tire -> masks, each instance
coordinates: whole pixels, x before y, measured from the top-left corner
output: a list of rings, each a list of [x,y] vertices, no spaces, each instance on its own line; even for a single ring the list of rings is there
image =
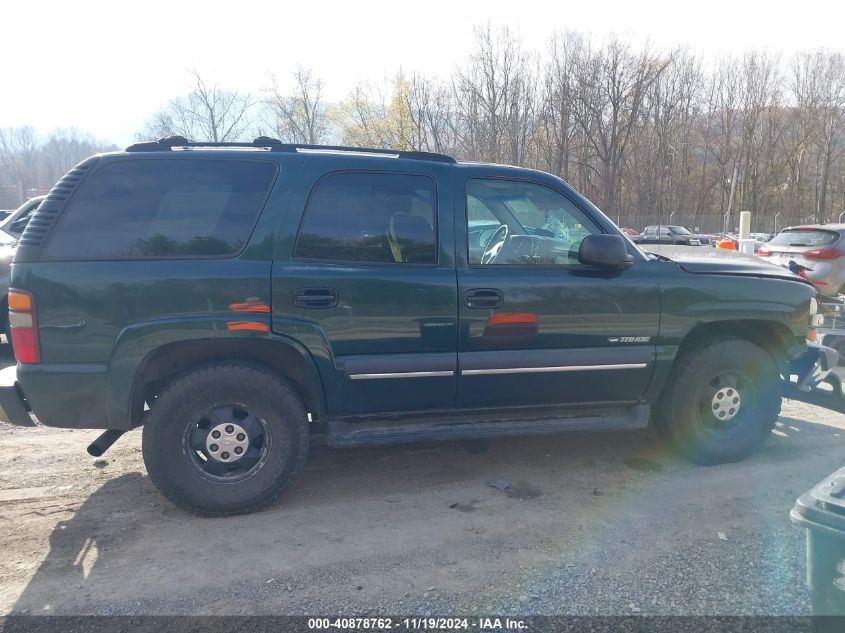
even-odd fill
[[[182,508],[202,516],[225,516],[251,512],[272,503],[292,481],[306,461],[309,445],[309,430],[306,412],[300,398],[287,383],[270,372],[247,364],[232,363],[205,366],[188,372],[175,379],[155,400],[143,429],[143,457],[150,479],[163,495]],[[221,437],[219,446],[212,438]]]
[[[775,359],[760,347],[748,341],[732,337],[718,337],[703,342],[683,355],[675,364],[670,381],[655,410],[655,426],[660,435],[671,443],[683,456],[696,463],[708,465],[738,461],[756,451],[770,434],[779,416],[781,403],[779,371]]]

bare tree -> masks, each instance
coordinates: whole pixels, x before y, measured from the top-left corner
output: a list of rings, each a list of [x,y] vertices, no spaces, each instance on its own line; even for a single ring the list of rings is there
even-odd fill
[[[474,44],[466,60],[446,77],[427,77],[402,71],[381,81],[360,83],[339,103],[326,102],[323,82],[308,69],[295,68],[290,90],[274,79],[261,104],[249,96],[208,84],[195,70],[190,94],[174,99],[150,119],[144,138],[178,134],[199,140],[224,141],[248,138],[260,114],[263,128],[283,140],[311,144],[330,143],[451,153],[455,157],[537,167],[564,177],[618,220],[635,227],[670,219],[711,231],[733,228],[737,210],[753,210],[755,226],[772,230],[788,223],[832,220],[845,213],[845,53],[822,50],[801,53],[785,63],[776,55],[755,50],[713,61],[680,49],[665,51],[616,37],[593,42],[579,33],[557,33],[542,52],[528,49],[514,30],[487,26],[476,27]],[[103,145],[77,130],[56,131],[41,144],[31,127],[0,131],[0,205],[42,191],[72,164]]]
[[[36,132],[31,126],[0,129],[0,166],[5,173],[10,185],[16,189],[18,203],[29,197],[29,192],[37,187],[38,169],[37,171],[38,144]]]
[[[41,166],[40,177],[41,183],[54,183],[73,167],[83,160],[97,153],[117,150],[116,146],[98,141],[93,136],[74,127],[66,129],[58,129],[51,132],[46,142],[39,149]]]
[[[469,158],[523,165],[526,161],[536,105],[536,73],[532,71],[533,60],[522,48],[518,37],[505,27],[495,34],[488,24],[485,28],[476,28],[476,47],[465,69],[457,72],[453,80],[456,114],[455,131],[459,141],[461,153]]]
[[[294,85],[291,94],[283,93],[273,75],[272,84],[267,101],[270,116],[269,125],[276,137],[285,142],[311,144],[324,143],[328,137],[329,127],[325,105],[322,98],[323,82],[314,76],[311,70],[300,66],[293,73]]]
[[[634,52],[630,45],[617,38],[612,38],[601,48],[590,52],[584,59],[579,70],[579,97],[576,115],[587,140],[597,156],[603,183],[603,205],[610,214],[615,213],[619,202],[619,194],[623,177],[622,170],[629,141],[639,122],[640,110],[647,91],[668,65],[670,61],[658,59],[648,44],[639,52]]]
[[[242,140],[255,123],[255,109],[256,101],[250,94],[243,94],[208,84],[196,69],[191,69],[190,73],[194,79],[194,88],[188,95],[171,100],[164,108],[154,115],[141,136],[145,138],[158,138],[171,135],[183,136],[191,140],[217,142],[222,142]]]
[[[571,163],[577,162],[576,147],[580,130],[574,113],[579,96],[577,71],[582,62],[586,47],[583,37],[576,33],[568,32],[561,34],[554,34],[549,45],[549,59],[545,67],[544,78],[538,111],[537,135],[536,144],[540,166],[568,180]]]
[[[817,180],[817,204],[816,211],[817,221],[824,221],[827,217],[827,203],[829,186],[834,165],[845,153],[843,138],[845,134],[845,56],[839,52],[831,53],[819,51],[810,57],[810,63],[815,67],[816,85],[815,132],[814,136],[817,148],[818,175]]]
[[[413,74],[404,93],[407,110],[411,120],[411,136],[408,143],[412,149],[442,153],[454,153],[456,149],[456,141],[453,132],[455,128],[453,120],[455,112],[450,88],[442,82],[428,79],[418,74]]]
[[[642,107],[642,122],[633,135],[630,150],[623,168],[628,175],[626,179],[631,189],[628,200],[635,203],[635,208],[652,210],[660,218],[667,218],[673,211],[682,213],[675,221],[691,222],[694,226],[698,222],[693,188],[689,186],[695,165],[694,136],[699,108],[701,68],[699,59],[687,50],[677,49],[667,56],[671,62],[646,91]]]
[[[390,147],[385,125],[387,114],[384,93],[368,82],[363,82],[356,85],[347,98],[331,111],[331,117],[339,129],[340,138],[343,144],[368,147]]]

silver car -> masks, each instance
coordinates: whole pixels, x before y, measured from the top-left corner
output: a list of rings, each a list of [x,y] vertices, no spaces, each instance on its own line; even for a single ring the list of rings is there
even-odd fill
[[[842,291],[845,284],[845,224],[832,224],[789,227],[783,230],[770,241],[759,248],[756,254],[767,259],[773,263],[788,267],[791,261],[801,267],[805,276],[817,287],[821,294],[832,297],[836,296]]]

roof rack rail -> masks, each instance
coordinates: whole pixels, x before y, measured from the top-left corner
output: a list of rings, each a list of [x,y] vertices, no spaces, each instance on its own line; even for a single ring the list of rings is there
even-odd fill
[[[136,143],[126,148],[126,152],[139,152],[166,151],[175,148],[260,148],[275,152],[283,152],[294,153],[299,151],[330,152],[347,152],[395,156],[400,158],[431,161],[452,164],[457,163],[453,157],[443,154],[421,151],[409,151],[380,148],[374,148],[332,145],[320,145],[289,143],[283,143],[277,139],[261,136],[250,142],[193,142],[182,136],[171,136],[154,141]]]

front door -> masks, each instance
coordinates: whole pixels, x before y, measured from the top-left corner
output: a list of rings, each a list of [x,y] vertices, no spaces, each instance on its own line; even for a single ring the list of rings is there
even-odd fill
[[[580,264],[576,253],[585,235],[603,230],[562,186],[502,178],[471,178],[455,184],[458,195],[456,237],[462,257],[458,264],[460,313],[458,406],[467,408],[501,406],[618,403],[636,402],[644,393],[652,374],[659,321],[659,292],[647,261],[639,259],[628,269],[611,271]]]
[[[419,162],[411,172],[396,169],[360,170],[361,160],[337,157],[332,166],[338,169],[325,175],[325,161],[308,159],[305,164],[301,195],[295,196],[283,233],[295,236],[288,255],[276,260],[273,270],[273,328],[305,342],[318,357],[328,389],[336,385],[339,393],[329,393],[329,400],[337,403],[332,413],[348,415],[454,407],[456,378],[457,306],[451,219],[450,166]]]

